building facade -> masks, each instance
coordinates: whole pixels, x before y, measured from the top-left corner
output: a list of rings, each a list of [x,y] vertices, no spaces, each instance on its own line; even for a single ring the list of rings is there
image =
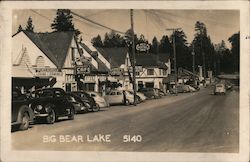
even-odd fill
[[[40,88],[50,86],[58,87],[62,88],[67,91],[77,90],[77,82],[75,81],[76,65],[81,65],[82,63],[75,60],[81,57],[77,47],[77,42],[74,35],[74,32],[63,32],[41,33],[35,33],[26,31],[22,31],[12,36],[12,78],[14,87],[19,87],[23,89],[29,89]]]

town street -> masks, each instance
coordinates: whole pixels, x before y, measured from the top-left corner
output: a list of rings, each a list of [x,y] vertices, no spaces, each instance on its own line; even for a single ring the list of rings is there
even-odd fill
[[[39,124],[33,125],[28,131],[18,131],[11,133],[12,145],[12,149],[33,150],[55,150],[104,151],[133,151],[188,152],[238,152],[239,142],[239,90],[228,91],[226,95],[220,95],[216,96],[212,94],[212,88],[202,88],[199,92],[179,94],[178,96],[171,95],[155,100],[149,100],[136,106],[113,106],[109,108],[102,109],[100,112],[83,114],[76,115],[74,120],[63,120],[52,125],[44,124]],[[106,135],[93,141],[95,135],[99,137],[99,134]],[[47,137],[51,137],[49,142]],[[78,139],[74,138],[78,136]]]

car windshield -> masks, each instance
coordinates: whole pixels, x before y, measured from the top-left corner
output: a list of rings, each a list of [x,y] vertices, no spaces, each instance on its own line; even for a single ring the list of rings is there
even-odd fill
[[[36,97],[38,98],[49,97],[53,97],[53,92],[50,90],[41,90],[36,92],[34,93],[36,93]]]

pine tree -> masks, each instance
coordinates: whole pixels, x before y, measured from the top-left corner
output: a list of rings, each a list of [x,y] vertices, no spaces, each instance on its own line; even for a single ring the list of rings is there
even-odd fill
[[[23,30],[21,25],[20,24],[17,32],[17,33],[22,31]]]
[[[98,47],[103,47],[103,43],[100,35],[98,33],[97,37],[92,38],[91,42],[93,46]]]
[[[68,9],[58,9],[56,15],[57,15],[52,24],[51,23],[51,28],[55,31],[75,31],[76,36],[77,36],[81,33],[80,32],[78,29],[75,29],[74,24],[72,22],[73,16],[71,15],[71,11]]]
[[[32,22],[32,18],[30,17],[29,16],[25,30],[27,31],[34,32],[34,27]]]
[[[159,53],[159,43],[156,37],[155,36],[152,40],[152,44],[150,50],[151,52],[155,54]]]

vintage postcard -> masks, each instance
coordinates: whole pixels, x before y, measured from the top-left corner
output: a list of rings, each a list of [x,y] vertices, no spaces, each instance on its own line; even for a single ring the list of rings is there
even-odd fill
[[[103,1],[99,2],[89,1],[34,1],[0,2],[1,39],[0,41],[1,79],[0,83],[1,101],[1,161],[35,161],[159,161],[220,161],[245,162],[249,161],[249,44],[250,37],[249,29],[249,1],[243,1],[154,1]]]

